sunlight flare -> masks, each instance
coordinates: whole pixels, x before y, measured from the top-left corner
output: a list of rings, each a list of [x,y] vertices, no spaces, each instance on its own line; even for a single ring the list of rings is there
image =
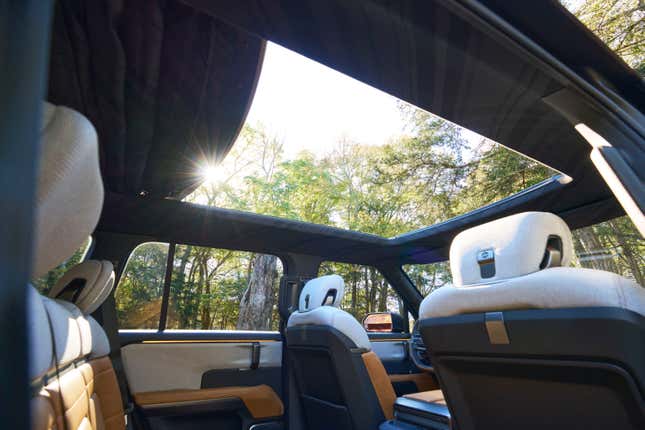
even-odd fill
[[[223,181],[225,173],[223,168],[220,166],[216,166],[215,164],[206,162],[199,166],[198,171],[198,175],[202,180],[204,184],[213,184]]]

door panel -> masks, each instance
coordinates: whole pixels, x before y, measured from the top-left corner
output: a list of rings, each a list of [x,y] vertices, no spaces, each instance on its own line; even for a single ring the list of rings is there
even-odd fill
[[[422,372],[419,368],[415,366],[409,355],[409,344],[410,338],[409,334],[399,333],[368,333],[372,346],[373,351],[379,356],[388,374],[397,395],[400,396],[416,392],[437,389],[438,385],[434,375]]]
[[[397,374],[414,373],[419,371],[409,358],[408,347],[410,336],[405,333],[367,333],[372,345],[372,349],[380,359],[389,374]]]
[[[201,388],[203,375],[213,370],[230,369],[243,369],[247,372],[251,372],[251,358],[253,343],[224,342],[220,343],[174,343],[147,343],[131,344],[122,348],[122,357],[127,378],[132,392],[138,392],[182,389],[194,389]],[[272,341],[260,344],[260,361],[258,369],[281,366],[282,342]],[[258,373],[254,384],[263,383],[262,378],[264,373]],[[248,386],[249,377],[244,376]]]
[[[122,361],[130,390],[136,403],[139,416],[151,430],[161,430],[167,428],[221,428],[243,430],[260,423],[279,423],[281,416],[258,415],[242,394],[250,391],[252,395],[246,398],[257,398],[259,393],[265,393],[278,402],[281,409],[282,361],[282,343],[278,332],[241,332],[168,330],[163,332],[154,331],[120,330]]]

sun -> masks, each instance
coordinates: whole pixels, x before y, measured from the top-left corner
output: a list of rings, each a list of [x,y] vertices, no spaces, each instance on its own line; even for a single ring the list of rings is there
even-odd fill
[[[198,173],[204,184],[214,184],[220,182],[224,179],[224,170],[215,165],[210,163],[205,163],[198,168]]]

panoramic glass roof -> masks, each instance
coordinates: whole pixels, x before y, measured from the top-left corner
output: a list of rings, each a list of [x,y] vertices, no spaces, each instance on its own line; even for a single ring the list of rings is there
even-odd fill
[[[232,150],[221,164],[215,165],[204,159],[195,169],[204,182],[185,201],[310,222],[389,237],[447,220],[507,197],[549,178],[557,172],[518,153],[275,44],[269,43],[255,96],[245,124]]]

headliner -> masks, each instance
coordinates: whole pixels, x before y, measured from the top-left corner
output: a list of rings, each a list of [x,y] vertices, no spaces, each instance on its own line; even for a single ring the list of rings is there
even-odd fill
[[[256,80],[264,40],[268,39],[527,155],[572,177],[574,181],[565,185],[553,181],[520,196],[426,229],[390,241],[350,235],[361,243],[341,243],[347,232],[311,225],[305,229],[316,246],[300,247],[296,233],[304,224],[286,220],[267,224],[264,217],[237,214],[241,224],[258,222],[264,229],[257,239],[275,240],[275,232],[282,231],[285,247],[272,244],[244,245],[256,242],[247,235],[238,236],[235,246],[275,252],[279,250],[308,253],[331,253],[342,259],[369,259],[409,261],[435,261],[446,257],[445,250],[456,233],[465,227],[520,210],[546,210],[560,214],[575,227],[592,224],[623,212],[589,159],[590,147],[574,130],[570,121],[558,108],[557,102],[562,99],[586,100],[569,79],[545,66],[497,32],[448,1],[388,1],[382,0],[334,1],[294,0],[267,5],[259,0],[231,1],[182,0],[201,12],[196,19],[211,19],[226,30],[237,43],[241,40],[257,48],[235,67],[245,71],[247,92],[230,101],[227,108],[239,114],[216,118],[219,122],[211,127],[238,130],[248,107]],[[616,92],[640,109],[645,98],[642,80],[556,2],[522,2],[518,5],[490,0],[483,2],[587,81],[598,75]],[[200,217],[235,223],[228,212],[217,209],[195,209],[184,204],[156,200],[160,197],[180,195],[179,188],[172,184],[178,178],[164,174],[164,169],[156,168],[157,175],[147,175],[148,187],[157,191],[146,200],[129,197],[148,190],[114,187],[115,178],[107,177],[108,190],[126,194],[108,199],[99,229],[143,234],[155,230],[158,236],[167,236],[160,226],[143,225],[122,211],[125,201],[131,213],[152,215],[158,208],[171,205],[164,219],[171,225],[180,219],[194,226],[182,228],[187,240],[197,239]],[[146,143],[168,159],[183,160],[188,142],[179,141],[165,146],[153,140]],[[634,169],[642,159],[642,148],[621,148]],[[208,140],[209,151],[224,155],[232,140]],[[116,145],[108,136],[100,136],[104,155]],[[127,157],[147,148],[134,141],[131,151],[121,155]],[[331,246],[314,236],[322,230]],[[116,161],[108,155],[104,163],[111,167]],[[165,14],[163,19],[172,20],[172,15]],[[170,60],[166,68],[176,66]],[[143,174],[135,170],[130,175]]]

